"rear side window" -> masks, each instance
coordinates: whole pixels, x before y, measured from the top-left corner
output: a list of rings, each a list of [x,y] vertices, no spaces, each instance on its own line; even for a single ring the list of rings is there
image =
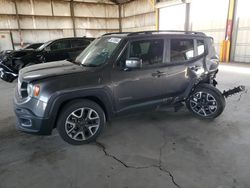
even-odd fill
[[[170,46],[170,58],[171,62],[182,62],[190,59],[194,57],[194,40],[192,39],[171,39]]]
[[[163,39],[157,39],[153,40],[144,40],[131,42],[130,49],[129,57],[132,58],[137,58],[142,59],[142,62],[143,66],[149,66],[161,63],[163,62],[163,53],[164,43]]]
[[[72,48],[79,47],[84,47],[86,46],[91,42],[83,40],[79,39],[75,39],[71,41],[71,44]]]
[[[57,50],[67,49],[71,48],[70,41],[68,40],[59,40],[61,41],[57,41],[51,44],[50,48],[52,51]]]
[[[205,50],[204,41],[202,40],[197,40],[197,47],[198,55],[199,55],[203,54]]]

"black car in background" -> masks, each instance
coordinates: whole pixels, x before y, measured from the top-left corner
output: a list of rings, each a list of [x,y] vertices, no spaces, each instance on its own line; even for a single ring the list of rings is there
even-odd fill
[[[1,60],[7,56],[11,54],[9,53],[13,53],[13,52],[22,50],[27,49],[34,49],[34,50],[39,48],[40,46],[44,44],[45,43],[31,43],[33,44],[29,44],[25,46],[25,47],[18,50],[4,50],[0,52],[0,60]]]
[[[54,61],[69,59],[75,59],[78,54],[90,44],[93,38],[80,37],[76,37],[72,38],[63,38],[49,41],[45,43],[36,49],[27,48],[7,53],[0,55],[0,78],[5,81],[11,82],[17,78],[19,70],[25,67],[36,64]]]

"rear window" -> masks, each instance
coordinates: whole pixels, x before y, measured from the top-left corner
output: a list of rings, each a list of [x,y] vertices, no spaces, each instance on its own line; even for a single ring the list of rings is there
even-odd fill
[[[88,41],[83,40],[79,39],[75,39],[71,41],[71,45],[73,48],[78,47],[84,47],[90,44],[90,42]]]
[[[57,41],[50,45],[52,46],[50,47],[52,51],[55,50],[69,49],[70,47],[70,41],[68,40],[59,40],[61,41]]]
[[[205,40],[197,40],[197,47],[198,55],[199,55],[203,54],[205,50],[204,41]]]

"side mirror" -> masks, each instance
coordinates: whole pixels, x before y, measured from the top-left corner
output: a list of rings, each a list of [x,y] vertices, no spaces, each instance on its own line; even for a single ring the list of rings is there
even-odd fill
[[[125,63],[126,68],[131,69],[138,69],[142,67],[142,60],[138,58],[129,58],[131,59],[127,59]]]

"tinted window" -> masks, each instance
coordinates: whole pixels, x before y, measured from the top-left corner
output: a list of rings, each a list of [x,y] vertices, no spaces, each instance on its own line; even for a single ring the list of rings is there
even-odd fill
[[[32,44],[29,44],[29,45],[24,48],[26,49],[36,49],[40,47],[43,43],[36,43]]]
[[[171,62],[182,62],[190,59],[194,57],[194,43],[192,39],[171,39],[170,50],[170,56]]]
[[[204,45],[204,41],[202,40],[197,40],[197,47],[198,55],[199,55],[203,54],[205,49]]]
[[[161,39],[158,39],[154,40],[145,40],[132,42],[130,48],[130,53],[129,57],[135,57],[141,59],[142,59],[143,66],[152,65],[158,64],[163,62],[163,55],[164,41]]]
[[[59,40],[61,41],[57,41],[51,44],[50,49],[53,50],[59,50],[71,48],[70,43],[70,41],[68,40]]]
[[[84,47],[86,46],[91,42],[83,40],[79,39],[73,39],[75,40],[71,40],[71,45],[73,48],[78,47]]]

